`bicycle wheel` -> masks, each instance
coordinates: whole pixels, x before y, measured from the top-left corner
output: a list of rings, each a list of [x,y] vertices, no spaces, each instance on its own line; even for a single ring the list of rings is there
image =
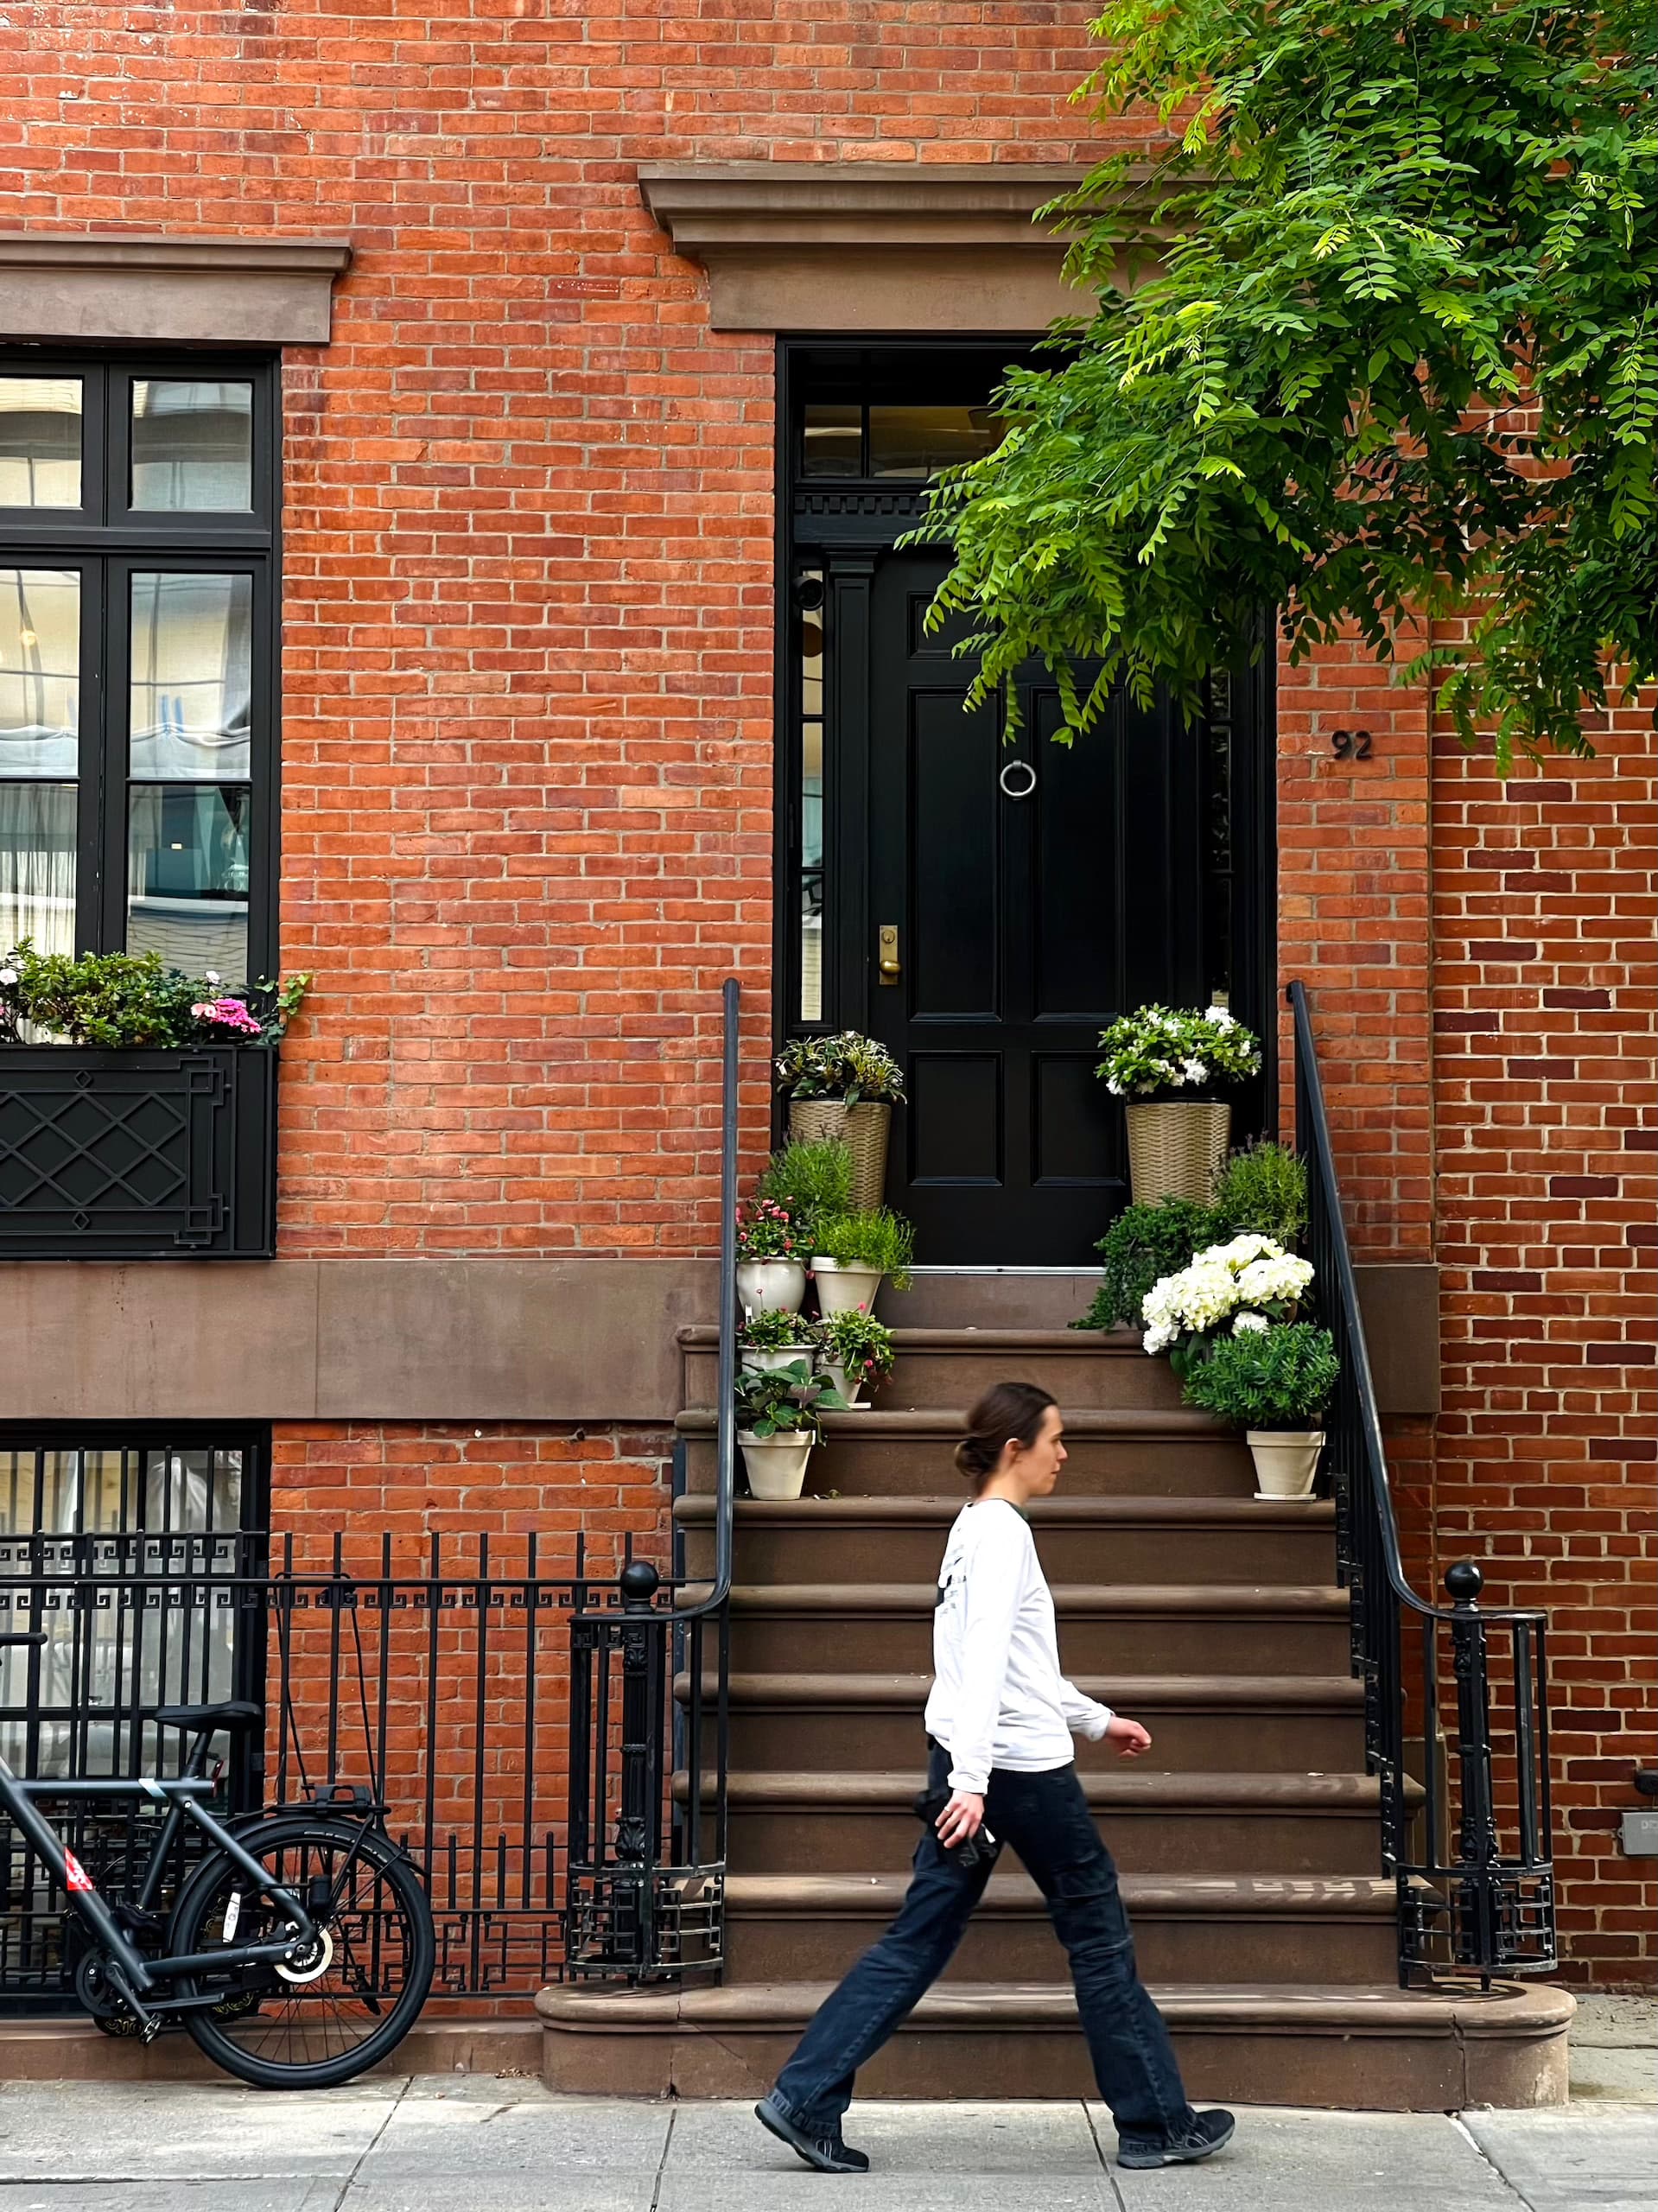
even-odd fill
[[[219,1995],[215,2011],[187,2012],[183,2020],[198,2045],[218,2066],[252,2085],[269,2088],[324,2088],[346,2082],[386,2058],[414,2024],[425,2000],[435,1968],[435,1944],[430,1906],[419,1875],[407,1859],[380,1833],[302,1815],[280,1816],[238,1834],[240,1844],[320,1919],[323,1939],[314,1955],[289,1967],[259,1965],[179,1979],[180,1995]],[[247,1874],[220,1850],[200,1865],[179,1897],[169,1929],[168,1950],[180,1956],[277,1938],[281,1919],[270,1897],[251,1889]],[[324,1902],[340,1890],[323,1918]]]

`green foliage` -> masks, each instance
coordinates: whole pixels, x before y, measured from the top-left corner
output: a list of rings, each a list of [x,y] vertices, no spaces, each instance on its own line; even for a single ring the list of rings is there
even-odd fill
[[[911,1286],[914,1249],[913,1228],[908,1221],[886,1207],[826,1217],[819,1224],[813,1241],[814,1255],[834,1260],[838,1265],[880,1268],[893,1289],[903,1291]]]
[[[814,1374],[804,1360],[778,1373],[746,1372],[738,1379],[734,1396],[738,1429],[762,1440],[778,1433],[821,1441],[821,1416],[824,1412],[847,1410],[847,1403],[825,1376]]]
[[[896,1102],[904,1098],[899,1065],[885,1046],[854,1032],[791,1039],[775,1063],[785,1096],[798,1099],[834,1098],[850,1105],[861,1100]]]
[[[1316,1427],[1338,1379],[1340,1368],[1331,1332],[1307,1322],[1297,1321],[1216,1338],[1204,1361],[1186,1373],[1183,1393],[1186,1403],[1241,1427],[1261,1429]]]
[[[840,1363],[849,1377],[860,1372],[872,1384],[890,1372],[895,1362],[895,1343],[892,1330],[869,1313],[851,1308],[829,1316],[818,1325],[818,1338],[826,1357]]]
[[[1276,608],[1293,663],[1354,625],[1379,661],[1407,654],[1406,679],[1432,671],[1464,745],[1488,730],[1504,769],[1515,750],[1589,752],[1585,720],[1658,672],[1658,0],[1604,0],[1587,7],[1461,0],[1113,0],[1092,28],[1112,51],[1087,87],[1108,115],[1162,126],[1167,149],[1138,183],[1124,154],[1057,207],[1073,235],[1069,274],[1099,294],[1094,320],[1072,327],[1051,368],[1011,373],[999,404],[1013,424],[997,452],[944,477],[920,534],[951,542],[956,563],[929,620],[967,609],[981,663],[970,699],[988,699],[1037,654],[1056,672],[1070,739],[1093,724],[1115,684],[1147,703],[1160,680],[1194,713],[1210,681],[1261,650],[1261,610]],[[1123,255],[1161,264],[1137,288],[1120,283]]]
[[[1104,1278],[1089,1313],[1071,1325],[1079,1329],[1106,1329],[1119,1325],[1140,1326],[1142,1301],[1155,1282],[1185,1268],[1197,1250],[1217,1240],[1215,1218],[1208,1208],[1180,1198],[1165,1198],[1155,1205],[1134,1205],[1125,1209],[1097,1246],[1104,1259]]]
[[[1225,1238],[1250,1230],[1271,1237],[1289,1249],[1295,1249],[1308,1218],[1307,1174],[1301,1159],[1286,1146],[1264,1141],[1233,1154],[1218,1179],[1213,1201],[1217,1237]]]
[[[759,1195],[784,1207],[797,1224],[802,1236],[810,1241],[816,1221],[825,1216],[846,1212],[851,1207],[854,1169],[851,1153],[843,1141],[830,1140],[819,1141],[795,1141],[772,1157],[759,1182]]]
[[[224,993],[217,976],[194,978],[163,965],[158,952],[42,956],[26,938],[0,962],[0,1044],[22,1042],[24,1024],[50,1040],[98,1049],[171,1049],[206,1046],[278,1044],[312,979],[306,973],[276,983],[264,982],[234,995]]]
[[[817,1339],[817,1325],[797,1313],[767,1311],[746,1313],[739,1332],[739,1343],[748,1349],[772,1351],[815,1344]]]
[[[1100,1044],[1107,1057],[1095,1071],[1114,1096],[1130,1099],[1217,1088],[1242,1080],[1258,1071],[1261,1061],[1256,1037],[1223,1006],[1214,1005],[1204,1010],[1169,1008],[1153,1003],[1120,1018],[1101,1034]]]

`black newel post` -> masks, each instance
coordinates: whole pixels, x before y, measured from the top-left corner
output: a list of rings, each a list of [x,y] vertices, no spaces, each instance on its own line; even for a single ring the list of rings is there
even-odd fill
[[[1485,1624],[1477,1606],[1483,1574],[1473,1561],[1463,1561],[1449,1568],[1444,1580],[1452,1601],[1452,1635],[1458,1700],[1458,1742],[1461,1809],[1459,1834],[1459,1923],[1471,1955],[1460,1962],[1477,1967],[1483,1988],[1488,1988],[1497,1958],[1496,1876],[1499,1850],[1495,1821]]]
[[[657,1701],[653,1694],[659,1627],[651,1615],[660,1574],[646,1561],[630,1560],[618,1580],[625,1618],[619,1635],[622,1679],[619,1809],[614,1845],[619,1868],[633,1877],[637,1893],[636,1942],[631,1965],[643,1968],[651,1963],[654,1844],[657,1827],[660,1745],[657,1736]]]

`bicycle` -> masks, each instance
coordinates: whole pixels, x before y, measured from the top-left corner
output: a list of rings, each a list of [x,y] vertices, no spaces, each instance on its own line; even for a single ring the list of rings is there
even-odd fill
[[[262,1708],[245,1700],[158,1707],[156,1723],[195,1735],[194,1746],[177,1778],[22,1780],[0,1758],[0,1808],[66,1896],[88,1943],[76,1971],[76,1995],[102,2030],[150,2041],[164,2025],[181,2024],[214,2064],[257,2088],[319,2088],[344,2083],[386,2058],[415,2024],[435,1971],[435,1937],[429,1901],[416,1867],[384,1832],[382,1807],[369,1791],[341,1784],[308,1803],[221,1821],[204,1803],[217,1784],[204,1770],[213,1734],[263,1725]],[[33,1802],[35,1796],[164,1804],[166,1810],[133,1894],[109,1900]],[[187,1875],[167,1916],[157,1905],[168,1860],[187,1824],[201,1831],[213,1847]],[[6,1633],[0,1645],[45,1644],[44,1633]]]

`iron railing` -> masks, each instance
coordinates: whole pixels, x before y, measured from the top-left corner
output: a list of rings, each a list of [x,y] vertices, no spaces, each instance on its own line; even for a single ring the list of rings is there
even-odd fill
[[[674,1576],[664,1578],[643,1560],[626,1567],[616,1589],[582,1591],[572,1624],[571,1738],[566,1972],[573,1977],[657,1982],[721,1966],[728,1734],[728,1621],[734,1475],[735,1250],[740,986],[731,978],[724,985],[715,1505],[712,1580],[688,1580],[677,1536]],[[682,1445],[675,1459],[675,1495],[686,1484],[686,1454]]]
[[[1540,1611],[1481,1607],[1482,1570],[1471,1560],[1452,1566],[1444,1580],[1452,1604],[1436,1607],[1418,1596],[1405,1574],[1383,1440],[1334,1162],[1305,988],[1299,980],[1288,987],[1294,1022],[1297,1146],[1309,1170],[1308,1246],[1319,1318],[1335,1338],[1342,1375],[1326,1417],[1322,1473],[1336,1500],[1339,1573],[1350,1595],[1353,1671],[1363,1683],[1368,1764],[1379,1781],[1384,1867],[1397,1881],[1400,1978],[1476,1973],[1484,1987],[1494,1975],[1549,1970],[1556,1962],[1546,1618]]]

